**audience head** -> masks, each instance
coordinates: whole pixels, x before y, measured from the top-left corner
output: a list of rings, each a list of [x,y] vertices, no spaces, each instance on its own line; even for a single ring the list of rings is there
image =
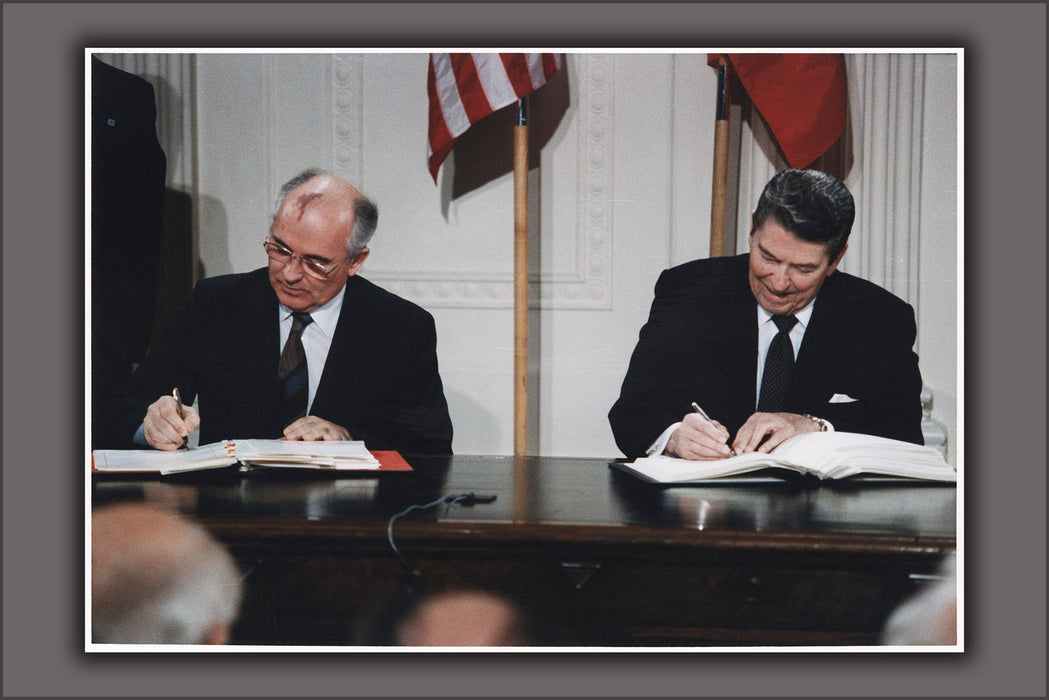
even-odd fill
[[[517,610],[510,601],[493,593],[477,590],[451,590],[426,596],[397,624],[395,632],[396,644],[403,646],[519,646],[523,644],[523,635]]]
[[[943,645],[952,646],[957,643],[957,565],[956,556],[953,552],[943,562],[940,569],[940,580],[925,587],[906,600],[892,613],[883,630],[882,644],[900,646]]]
[[[146,504],[117,504],[98,508],[92,512],[91,541],[91,624],[93,641],[97,643],[214,644],[227,643],[239,606],[242,593],[241,579],[232,557],[205,529],[176,514]]]
[[[795,236],[805,241],[825,244],[828,260],[835,260],[845,249],[855,216],[854,200],[845,185],[831,175],[815,170],[788,169],[778,173],[765,185],[752,218],[752,233],[769,220],[774,221]]]

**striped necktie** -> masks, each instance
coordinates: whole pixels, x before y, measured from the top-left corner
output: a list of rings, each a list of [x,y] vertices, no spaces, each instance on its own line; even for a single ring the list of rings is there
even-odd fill
[[[296,420],[306,415],[308,399],[308,371],[306,357],[301,337],[303,331],[313,320],[309,314],[294,312],[292,328],[281,355],[278,367],[278,376],[281,382],[282,392],[282,425],[285,427]]]

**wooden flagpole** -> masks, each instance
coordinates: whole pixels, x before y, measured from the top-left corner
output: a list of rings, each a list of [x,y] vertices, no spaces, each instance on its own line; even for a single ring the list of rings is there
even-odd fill
[[[518,102],[518,113],[514,133],[514,231],[515,235],[514,256],[514,456],[520,457],[526,455],[528,447],[527,413],[528,403],[527,389],[528,355],[528,200],[527,193],[528,155],[527,98],[520,98]]]
[[[724,255],[726,205],[728,181],[729,119],[729,109],[728,70],[727,61],[723,55],[718,62],[718,87],[715,132],[710,236],[710,257],[719,257]]]

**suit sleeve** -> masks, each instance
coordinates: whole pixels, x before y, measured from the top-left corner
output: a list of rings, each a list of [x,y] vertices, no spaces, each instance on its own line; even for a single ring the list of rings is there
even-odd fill
[[[608,417],[616,444],[628,458],[640,458],[668,426],[680,420],[685,411],[688,403],[684,396],[676,397],[681,381],[674,381],[683,375],[677,366],[688,354],[684,348],[679,347],[680,337],[677,331],[674,286],[665,270],[657,282],[648,320],[641,329],[638,341],[632,354],[619,396],[609,412]]]
[[[916,339],[916,326],[913,308],[896,298],[892,303],[868,306],[864,327],[855,329],[855,356],[848,361],[854,366],[849,381],[834,390],[856,401],[830,402],[816,414],[831,420],[836,430],[876,435],[921,444],[923,440],[921,428],[921,395],[922,382],[917,354],[912,350]]]
[[[371,449],[395,449],[403,452],[421,454],[451,454],[453,430],[441,379],[439,374],[436,347],[436,330],[433,318],[429,313],[420,311],[409,321],[405,320],[387,336],[391,343],[403,346],[399,352],[389,347],[392,362],[379,364],[387,367],[379,398],[367,408],[361,419],[360,439],[364,439]]]
[[[192,404],[199,388],[195,368],[200,366],[198,335],[203,324],[198,317],[200,285],[186,301],[138,368],[117,390],[106,408],[107,415],[104,429],[94,436],[95,447],[110,447],[118,450],[138,447],[131,442],[135,432],[144,419],[148,406],[163,395],[171,393],[173,387],[179,387],[183,403]]]

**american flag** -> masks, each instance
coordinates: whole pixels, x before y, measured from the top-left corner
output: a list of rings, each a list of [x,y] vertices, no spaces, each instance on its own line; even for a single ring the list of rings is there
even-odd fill
[[[457,140],[472,124],[538,89],[563,66],[561,55],[546,53],[436,53],[430,55],[427,82],[429,102],[429,137],[428,160],[430,172],[436,183],[438,170]]]

